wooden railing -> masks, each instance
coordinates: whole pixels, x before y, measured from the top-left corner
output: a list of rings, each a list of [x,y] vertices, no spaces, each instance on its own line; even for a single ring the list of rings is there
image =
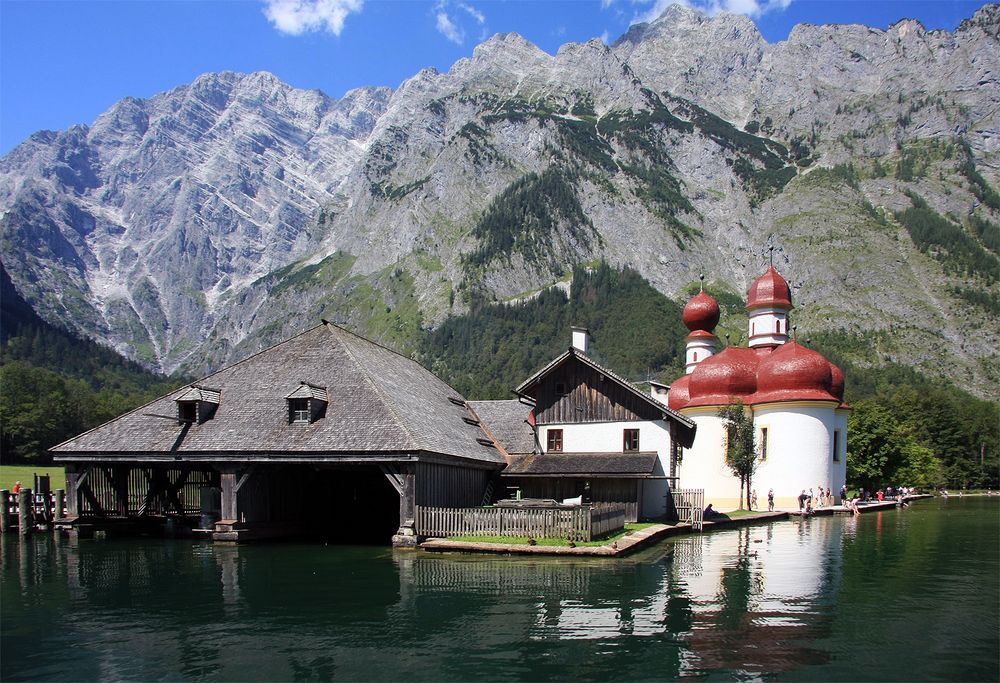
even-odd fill
[[[624,528],[625,520],[625,506],[616,504],[592,505],[567,508],[534,508],[500,507],[464,508],[416,507],[416,531],[418,535],[433,537],[466,536],[524,537],[533,538],[563,538],[576,541],[589,541]]]
[[[690,523],[695,530],[701,530],[703,526],[704,494],[704,489],[671,489],[674,507],[677,513],[678,521]]]

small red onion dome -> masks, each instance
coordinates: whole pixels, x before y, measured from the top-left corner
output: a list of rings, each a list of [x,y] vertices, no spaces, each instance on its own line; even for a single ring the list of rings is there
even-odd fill
[[[701,291],[687,302],[683,310],[683,321],[689,330],[693,331],[697,330],[712,331],[718,323],[720,318],[720,308],[716,300],[710,295],[705,292]]]
[[[689,390],[690,399],[688,403],[688,407],[715,405],[725,405],[739,399],[749,403],[757,389],[757,369],[762,356],[757,349],[740,347],[727,347],[723,351],[700,362],[690,375]]]
[[[690,399],[689,390],[690,374],[685,374],[671,384],[668,394],[668,407],[674,410],[679,410],[687,405]]]
[[[756,280],[751,286],[748,293],[747,306],[748,310],[760,307],[779,307],[792,308],[791,293],[788,284],[772,264],[765,273]]]
[[[757,393],[753,400],[755,404],[778,401],[814,400],[842,402],[834,393],[833,366],[827,359],[817,352],[803,346],[794,341],[790,341],[776,348],[765,361],[761,363],[757,376]]]

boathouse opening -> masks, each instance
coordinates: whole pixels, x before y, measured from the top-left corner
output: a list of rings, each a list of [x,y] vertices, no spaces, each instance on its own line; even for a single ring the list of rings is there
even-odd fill
[[[301,535],[307,538],[337,543],[389,545],[400,525],[399,512],[399,496],[380,469],[372,465],[340,466],[333,468],[306,467],[307,475],[300,483],[299,489],[302,506],[298,513]]]

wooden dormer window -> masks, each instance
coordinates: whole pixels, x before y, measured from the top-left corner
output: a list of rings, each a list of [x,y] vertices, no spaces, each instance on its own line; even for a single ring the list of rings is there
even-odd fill
[[[289,424],[309,424],[325,416],[326,408],[328,401],[328,394],[326,388],[306,382],[302,382],[299,387],[285,397],[287,402]]]
[[[178,412],[178,422],[182,424],[194,423],[197,422],[197,402],[192,401],[177,402]]]
[[[217,408],[221,401],[221,391],[217,389],[212,389],[195,385],[185,388],[179,396],[174,399],[177,406],[178,424],[202,424],[213,417]]]
[[[624,429],[623,434],[623,452],[636,452],[640,450],[639,445],[639,437],[640,429]]]
[[[289,422],[295,423],[298,422],[311,422],[311,416],[309,408],[309,399],[300,398],[289,399],[288,403],[289,407]]]

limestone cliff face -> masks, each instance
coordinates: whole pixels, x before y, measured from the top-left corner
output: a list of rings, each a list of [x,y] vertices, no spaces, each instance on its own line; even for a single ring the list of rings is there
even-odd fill
[[[198,369],[223,362],[313,323],[318,314],[354,325],[391,343],[402,343],[420,325],[432,325],[480,298],[512,299],[564,280],[572,265],[600,259],[633,267],[672,297],[703,273],[740,293],[760,273],[768,246],[776,247],[776,264],[796,288],[799,326],[812,332],[847,331],[875,338],[872,361],[888,358],[959,378],[984,394],[997,389],[1000,325],[987,302],[1000,293],[988,271],[995,260],[1000,208],[996,206],[1000,55],[996,5],[985,7],[953,33],[929,32],[907,20],[884,31],[858,26],[798,26],[784,42],[768,45],[748,18],[724,14],[711,18],[674,5],[652,24],[635,26],[610,48],[598,41],[566,45],[551,56],[516,34],[495,35],[445,73],[425,69],[395,89],[360,89],[336,102],[320,93],[292,89],[266,74],[213,74],[147,101],[123,100],[89,127],[37,134],[0,161],[3,260],[19,289],[43,315],[107,342],[154,367]],[[918,203],[962,236],[963,252],[912,231],[896,215]]]
[[[336,198],[338,186],[363,153],[365,142],[391,94],[387,89],[361,89],[336,102],[318,91],[295,90],[266,73],[248,74],[221,73],[204,75],[191,84],[147,100],[124,99],[88,127],[36,134],[0,161],[0,202],[3,230],[2,256],[21,292],[48,318],[109,343],[154,367],[173,367],[212,328],[219,300],[267,273],[302,256],[313,246],[312,219],[319,208]]]

